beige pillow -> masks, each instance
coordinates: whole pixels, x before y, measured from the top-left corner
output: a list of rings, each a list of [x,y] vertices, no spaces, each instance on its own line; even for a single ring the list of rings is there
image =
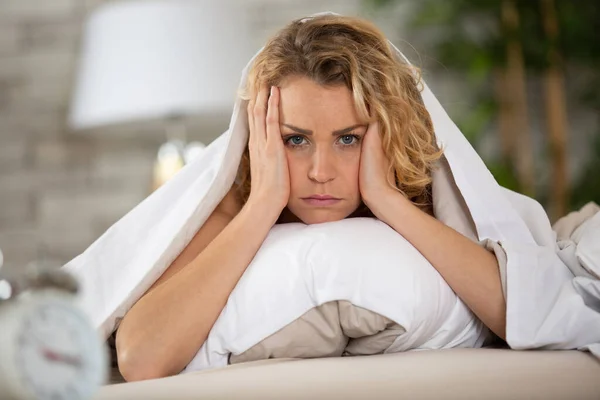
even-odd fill
[[[347,301],[333,301],[311,309],[302,316],[241,354],[232,354],[229,359],[229,363],[233,364],[271,358],[301,358],[338,357],[344,355],[362,355],[383,353],[393,342],[396,337],[405,332],[404,328],[377,313],[355,306]]]

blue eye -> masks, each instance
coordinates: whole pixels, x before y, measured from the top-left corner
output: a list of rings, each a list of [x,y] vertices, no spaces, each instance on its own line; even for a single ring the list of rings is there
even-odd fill
[[[294,135],[289,137],[285,140],[286,144],[288,144],[292,146],[299,146],[304,144],[305,138],[301,136],[297,135]]]
[[[352,145],[357,144],[360,138],[358,136],[354,135],[344,135],[339,138],[340,142],[344,145]]]

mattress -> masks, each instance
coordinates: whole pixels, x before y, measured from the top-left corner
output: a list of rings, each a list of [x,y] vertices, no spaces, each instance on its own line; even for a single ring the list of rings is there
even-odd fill
[[[429,350],[367,356],[308,359],[273,359],[230,365],[226,367],[153,380],[106,385],[95,395],[94,400],[157,399],[284,399],[502,399],[600,399],[600,362],[588,353],[569,350],[562,351],[548,350],[523,351],[486,348],[476,349],[458,348],[443,350]]]

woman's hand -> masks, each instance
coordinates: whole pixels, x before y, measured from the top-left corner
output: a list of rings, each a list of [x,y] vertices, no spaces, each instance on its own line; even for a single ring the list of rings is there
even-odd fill
[[[285,207],[289,199],[290,189],[289,172],[285,148],[281,137],[279,121],[279,103],[280,97],[279,88],[272,86],[270,96],[268,88],[261,89],[254,101],[250,101],[248,107],[249,129],[249,147],[251,182],[251,189],[248,202],[257,202],[273,209],[279,214]]]
[[[376,216],[381,220],[383,214],[381,209],[390,197],[403,197],[392,185],[394,181],[394,177],[393,172],[390,168],[390,163],[383,150],[382,143],[379,131],[379,126],[378,121],[370,124],[364,137],[362,142],[359,177],[359,185],[361,196],[363,201]]]

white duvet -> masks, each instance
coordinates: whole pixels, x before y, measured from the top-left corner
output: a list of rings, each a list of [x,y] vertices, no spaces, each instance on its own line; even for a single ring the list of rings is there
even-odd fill
[[[205,344],[188,368],[203,368],[224,364],[228,352],[248,348],[299,316],[302,311],[328,299],[344,297],[407,326],[409,333],[398,338],[397,351],[429,345],[434,348],[456,345],[477,345],[480,341],[481,327],[423,258],[392,231],[384,235],[390,244],[379,248],[380,252],[365,252],[363,261],[350,264],[355,272],[344,271],[343,252],[328,252],[325,247],[315,258],[304,258],[301,243],[285,242],[286,235],[293,237],[295,226],[275,228],[269,237],[270,251],[261,251],[236,288]],[[533,200],[507,192],[498,185],[480,158],[446,113],[428,87],[424,85],[423,100],[431,116],[439,145],[445,148],[445,157],[474,222],[479,240],[489,239],[501,244],[507,255],[505,290],[507,298],[507,343],[514,348],[589,349],[598,352],[600,344],[600,281],[589,277],[575,276],[557,255],[556,239],[544,211]],[[82,285],[80,304],[105,337],[114,332],[119,320],[164,271],[188,243],[232,185],[247,138],[246,103],[239,99],[235,103],[229,129],[210,145],[203,154],[122,218],[84,252],[63,268],[78,277]],[[368,222],[369,227],[353,227],[360,221],[342,221],[336,227],[348,227],[328,236],[328,240],[338,241],[337,235],[359,233],[366,243],[384,228],[375,221]],[[315,264],[276,263],[278,259],[308,261]],[[242,74],[243,85],[252,59]],[[599,242],[596,237],[591,237],[592,247]],[[308,227],[316,233],[320,227]],[[315,241],[311,251],[321,244]],[[297,274],[295,282],[288,274]],[[433,289],[433,297],[424,288]]]

